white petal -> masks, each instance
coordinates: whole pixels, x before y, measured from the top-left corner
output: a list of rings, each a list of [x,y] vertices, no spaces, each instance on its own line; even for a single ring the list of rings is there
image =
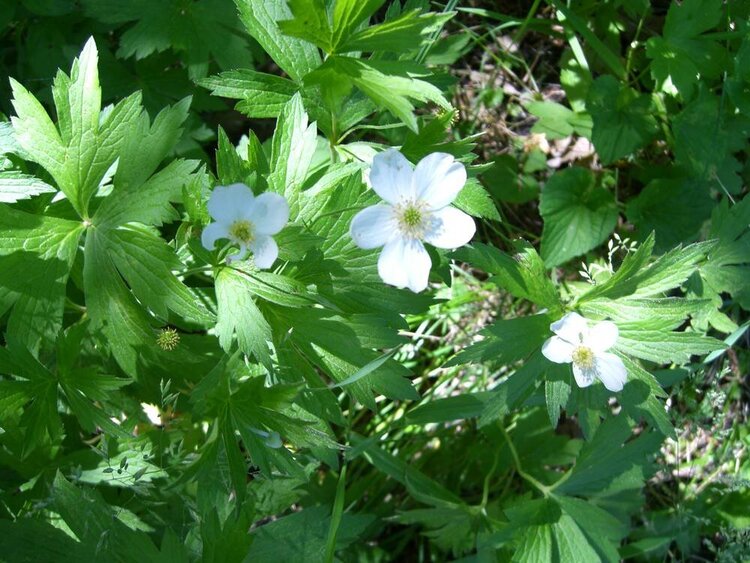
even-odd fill
[[[413,199],[412,182],[413,168],[410,162],[396,149],[389,149],[374,156],[369,176],[370,182],[375,192],[388,203],[395,204],[404,199]]]
[[[368,207],[357,213],[353,219],[350,226],[350,234],[355,244],[359,247],[365,249],[370,249],[382,246],[394,235],[397,225],[393,209],[390,205],[381,204]]]
[[[244,260],[246,258],[248,251],[247,245],[243,243],[239,243],[239,249],[237,253],[229,256],[227,256],[226,260],[229,265],[233,262]]]
[[[414,169],[413,182],[416,197],[426,203],[429,209],[435,210],[440,209],[452,203],[466,182],[467,176],[464,165],[455,161],[452,155],[445,153],[432,153],[421,160]]]
[[[589,347],[595,352],[604,352],[612,347],[616,343],[619,333],[617,326],[612,321],[604,321],[598,323],[591,328],[585,343]]]
[[[215,222],[205,227],[201,235],[201,241],[203,246],[208,250],[214,250],[217,239],[229,239],[229,234],[228,229],[224,224]]]
[[[266,269],[271,267],[277,258],[279,251],[277,244],[272,237],[265,235],[259,235],[249,246],[254,255],[254,261],[256,266],[261,269]]]
[[[217,221],[224,223],[229,224],[241,218],[246,218],[249,211],[255,198],[250,188],[243,184],[238,183],[227,186],[219,186],[215,187],[211,194],[207,205],[210,215]]]
[[[556,363],[568,363],[572,362],[572,354],[575,348],[574,345],[557,336],[553,336],[545,342],[542,348],[542,354],[549,360]]]
[[[253,203],[247,219],[251,221],[256,229],[256,233],[262,235],[272,235],[281,231],[288,221],[289,217],[289,206],[285,197],[279,194],[271,192],[266,192],[256,197]]]
[[[414,292],[420,292],[427,287],[431,262],[430,258],[421,242],[417,240],[398,237],[390,240],[384,247],[378,262],[378,271],[381,278],[385,283],[401,288],[408,287]]]
[[[596,369],[592,367],[587,369],[586,368],[582,368],[575,364],[573,364],[573,373],[578,386],[582,388],[590,386],[594,381],[597,375]]]
[[[613,392],[618,392],[622,390],[627,378],[627,371],[622,360],[614,354],[605,352],[597,355],[595,361],[597,375],[607,389]]]
[[[586,319],[577,313],[572,312],[567,314],[560,320],[550,325],[550,329],[560,337],[573,344],[579,344],[588,339],[589,331]]]
[[[467,214],[460,210],[450,206],[431,213],[430,227],[424,237],[425,241],[439,248],[451,249],[460,247],[468,243],[472,238],[476,231],[476,226],[473,218]]]

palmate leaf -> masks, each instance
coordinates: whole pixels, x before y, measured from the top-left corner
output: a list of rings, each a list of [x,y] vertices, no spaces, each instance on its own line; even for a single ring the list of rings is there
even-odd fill
[[[653,37],[646,43],[646,53],[651,60],[651,73],[659,88],[670,94],[679,94],[686,100],[692,97],[699,78],[715,78],[721,73],[726,52],[716,41],[703,36],[704,32],[711,30],[719,24],[723,10],[723,3],[719,0],[686,0],[685,2],[672,4],[667,14],[662,37]]]
[[[699,297],[711,299],[715,311],[703,321],[726,326],[717,315],[723,304],[722,293],[728,293],[744,310],[750,310],[750,290],[747,283],[750,267],[750,231],[747,227],[750,223],[750,198],[746,197],[731,207],[726,199],[722,200],[713,212],[709,236],[717,240],[717,244],[705,263],[698,268],[694,276],[689,279],[687,285],[690,294]]]
[[[216,60],[222,69],[239,68],[253,59],[247,41],[242,35],[240,23],[231,3],[220,0],[200,0],[188,3],[172,0],[153,2],[146,0],[136,0],[125,3],[114,0],[85,0],[84,7],[87,15],[105,23],[120,25],[133,23],[120,37],[120,44],[117,55],[124,58],[133,57],[141,59],[156,52],[172,49],[185,53],[190,77],[197,78],[205,76],[211,60]]]
[[[444,109],[452,111],[452,107],[439,88],[424,80],[431,73],[419,64],[396,61],[366,60],[347,56],[337,55],[328,58],[322,66],[306,78],[306,83],[320,85],[325,100],[329,100],[329,105],[335,107],[355,86],[371,99],[375,104],[386,109],[402,121],[413,131],[418,131],[418,124],[413,113],[415,108],[411,100],[422,102],[434,102]]]
[[[544,221],[544,228],[542,236],[541,255],[548,267],[557,266],[572,258],[592,249],[606,240],[616,225],[618,214],[613,195],[599,184],[594,174],[588,170],[574,167],[555,173],[550,179],[542,191],[540,206],[540,211]]]
[[[279,66],[286,73],[296,82],[301,83],[302,79],[322,63],[318,50],[311,43],[292,37],[283,34],[279,28],[277,21],[287,20],[292,16],[286,0],[235,0],[241,19],[248,31]]]
[[[43,341],[53,342],[61,326],[67,280],[76,252],[78,241],[83,231],[83,225],[79,222],[31,214],[16,210],[4,204],[0,204],[0,284],[6,291],[6,305],[14,304],[8,323],[8,339],[36,352]]]
[[[134,563],[148,559],[155,561],[160,560],[159,551],[145,532],[131,529],[118,518],[116,508],[109,505],[96,491],[78,488],[58,473],[55,478],[51,488],[52,502],[55,510],[62,518],[79,540],[82,551],[90,556],[103,557],[107,559]]]
[[[101,94],[97,66],[98,56],[95,43],[92,38],[87,43],[78,59],[74,61],[70,77],[60,70],[55,79],[53,94],[58,120],[57,129],[39,102],[19,83],[11,81],[14,97],[13,103],[18,116],[11,118],[18,142],[31,159],[46,169],[82,218],[87,218],[89,202],[105,175],[117,158],[120,146],[131,126],[131,122],[140,112],[140,94],[133,94],[101,115]]]
[[[604,164],[608,164],[641,148],[657,133],[658,128],[651,99],[626,86],[621,88],[620,82],[612,76],[603,76],[594,81],[588,96],[587,107],[593,119],[592,141]]]

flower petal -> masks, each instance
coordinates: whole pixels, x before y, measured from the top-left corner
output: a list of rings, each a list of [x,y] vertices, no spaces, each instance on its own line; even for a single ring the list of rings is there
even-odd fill
[[[430,210],[440,209],[452,203],[465,184],[467,177],[466,170],[463,164],[455,161],[452,155],[438,152],[430,154],[422,159],[415,168],[412,182],[417,199],[425,202]]]
[[[249,245],[250,250],[253,252],[255,265],[260,269],[267,269],[271,267],[277,258],[279,251],[278,246],[272,237],[267,235],[259,235]]]
[[[227,264],[231,264],[232,262],[241,261],[245,259],[247,255],[248,251],[247,245],[243,243],[238,243],[239,249],[237,253],[226,257]]]
[[[618,392],[622,390],[627,379],[627,371],[621,358],[611,353],[606,352],[597,354],[595,362],[597,375],[607,389],[613,392]]]
[[[405,199],[413,199],[412,182],[413,168],[410,162],[396,149],[389,149],[374,156],[369,176],[370,182],[374,190],[383,200],[394,205]]]
[[[216,241],[219,239],[229,239],[229,235],[228,228],[222,223],[214,222],[205,227],[201,235],[201,241],[204,248],[211,251],[215,249]]]
[[[289,217],[289,206],[285,197],[279,194],[271,192],[265,192],[257,197],[254,201],[247,217],[253,224],[257,234],[264,235],[273,235],[281,231],[288,221]]]
[[[431,262],[430,258],[421,242],[417,240],[398,237],[387,242],[382,251],[378,262],[378,271],[381,278],[385,283],[401,288],[408,287],[415,293],[423,290],[427,287]]]
[[[425,241],[436,247],[450,249],[461,247],[469,242],[476,232],[476,226],[473,218],[459,209],[450,206],[431,213],[431,225],[424,237]]]
[[[229,224],[241,218],[245,218],[249,211],[255,198],[251,189],[244,184],[238,183],[227,186],[216,186],[211,194],[207,205],[210,215],[218,222]]]
[[[550,325],[550,329],[560,337],[565,340],[573,344],[579,344],[588,338],[589,331],[586,319],[577,313],[573,312],[567,314],[558,321]]]
[[[596,368],[592,367],[588,368],[583,368],[577,365],[578,364],[573,364],[573,372],[577,385],[582,388],[590,386],[594,381],[597,375]]]
[[[381,204],[368,207],[357,213],[353,219],[350,226],[350,235],[357,246],[364,249],[370,249],[382,246],[392,237],[395,232],[397,225],[393,209],[390,205]]]
[[[586,345],[591,348],[594,352],[604,352],[612,347],[616,342],[619,334],[618,327],[612,321],[602,321],[593,326],[588,335],[586,341]]]
[[[553,336],[545,342],[542,348],[542,354],[549,360],[556,363],[568,363],[572,362],[572,354],[575,348],[574,345],[557,336]]]

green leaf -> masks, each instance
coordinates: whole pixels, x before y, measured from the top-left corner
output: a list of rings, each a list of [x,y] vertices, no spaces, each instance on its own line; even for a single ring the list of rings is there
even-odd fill
[[[333,49],[332,42],[332,32],[324,0],[288,0],[288,5],[294,19],[284,20],[278,22],[279,27],[284,34],[302,39],[317,46],[327,53],[331,53]]]
[[[0,285],[8,292],[8,301],[14,304],[8,323],[7,340],[13,340],[34,352],[38,350],[43,340],[54,341],[61,327],[68,276],[75,257],[83,226],[80,222],[28,214],[0,204],[0,224],[4,225],[0,233]],[[22,277],[17,272],[24,272]]]
[[[680,364],[688,363],[693,355],[705,355],[711,352],[725,347],[724,343],[716,339],[693,333],[662,330],[649,330],[631,326],[621,322],[619,337],[616,345],[616,349],[628,355],[663,364],[672,362]]]
[[[568,478],[556,490],[562,493],[582,495],[600,491],[616,478],[632,467],[643,468],[643,458],[656,452],[661,444],[662,436],[654,432],[646,432],[631,440],[631,430],[624,416],[609,417],[602,423],[591,440],[585,443]]]
[[[120,185],[103,201],[92,220],[93,226],[109,229],[133,222],[159,226],[180,218],[171,203],[180,201],[183,187],[194,178],[198,162],[190,160],[175,160],[141,184]]]
[[[575,133],[587,137],[591,137],[591,129],[590,118],[584,114],[579,114],[562,105],[555,102],[541,101],[527,104],[526,109],[539,119],[532,128],[533,133],[545,134],[548,139],[552,140],[565,138]]]
[[[545,400],[549,417],[553,428],[556,428],[558,423],[561,409],[563,409],[567,403],[571,390],[570,384],[566,381],[562,380],[547,380],[545,383]]]
[[[167,106],[159,112],[152,124],[145,110],[135,120],[124,141],[114,178],[114,190],[120,198],[129,198],[140,199],[144,192],[150,191],[143,187],[147,180],[158,168],[162,162],[174,149],[183,134],[184,124],[187,118],[192,98],[186,97],[173,106]],[[149,206],[144,202],[140,202],[142,207]],[[140,213],[148,213],[145,209]]]
[[[739,194],[745,184],[741,176],[742,166],[734,154],[743,150],[750,135],[750,124],[744,116],[736,115],[725,109],[725,103],[717,96],[706,90],[702,90],[699,96],[672,118],[672,129],[674,133],[674,152],[677,163],[687,172],[688,180],[686,188],[697,194],[700,187],[706,192],[712,189],[724,193]],[[687,199],[695,197],[700,203],[706,219],[708,215],[706,200],[707,194],[694,195],[690,194]],[[703,135],[696,135],[695,131],[703,131]]]
[[[541,253],[547,267],[557,266],[594,248],[606,240],[616,225],[618,214],[612,194],[598,184],[596,177],[590,170],[574,167],[555,173],[548,181],[541,193],[540,211],[544,220]]]
[[[432,399],[417,407],[407,413],[407,419],[410,423],[423,425],[431,423],[440,423],[479,417],[482,413],[487,402],[491,396],[491,392],[480,392],[476,393],[468,393],[442,399]]]
[[[654,115],[655,111],[650,98],[645,95],[641,95],[627,86],[621,86],[619,81],[611,76],[603,76],[594,81],[588,95],[587,108],[593,119],[592,141],[603,163],[609,164],[644,147],[658,131],[658,126]]]
[[[510,412],[529,396],[535,387],[537,382],[550,368],[551,363],[542,356],[538,350],[513,373],[494,388],[491,396],[485,405],[479,422],[479,426],[485,426],[504,416]]]
[[[679,179],[658,179],[652,181],[634,198],[628,202],[626,212],[628,219],[636,226],[639,237],[643,240],[650,232],[655,232],[659,250],[666,250],[680,243],[694,238],[711,212],[713,202],[705,186],[696,181]]]
[[[531,315],[531,316],[500,320],[479,332],[484,338],[464,349],[446,364],[447,366],[458,365],[475,362],[511,363],[525,358],[540,347],[542,342],[549,334],[550,317],[546,315]]]
[[[239,69],[221,73],[198,81],[199,85],[209,89],[213,95],[227,98],[240,100],[234,108],[250,118],[277,118],[285,105],[298,90],[299,86],[289,79],[248,69]]]
[[[721,0],[687,0],[679,4],[675,3],[671,4],[666,19],[662,37],[653,37],[646,42],[646,54],[651,60],[651,73],[660,90],[673,95],[679,93],[685,99],[690,99],[700,78],[716,78],[721,73],[726,53],[718,43],[703,36],[704,32],[714,28],[719,24],[723,12]]]
[[[108,253],[114,265],[125,280],[140,303],[149,308],[158,317],[164,320],[168,318],[169,309],[190,323],[200,326],[208,326],[214,322],[214,317],[191,290],[177,279],[173,271],[181,267],[181,263],[170,246],[159,237],[146,230],[131,228],[121,228],[113,230],[100,231],[98,235],[103,246],[102,250]],[[93,288],[87,288],[88,292],[96,290]]]
[[[601,559],[610,563],[617,563],[621,560],[618,551],[620,541],[628,534],[628,527],[608,512],[588,501],[573,497],[559,496],[557,500],[565,514],[572,518],[586,537],[590,545],[594,547]]]
[[[145,559],[158,560],[159,552],[145,532],[133,530],[120,521],[110,506],[95,491],[79,489],[58,473],[51,488],[53,507],[70,529],[86,547],[86,551],[111,560],[136,563]]]
[[[338,93],[332,97],[341,97],[348,92],[347,85],[354,85],[370,98],[375,104],[386,109],[414,131],[418,131],[417,121],[413,113],[415,108],[411,100],[422,102],[433,102],[446,109],[452,110],[451,105],[439,89],[422,78],[429,76],[429,71],[419,65],[398,61],[364,60],[337,55],[328,58],[322,67],[310,79],[316,78],[315,83],[320,83],[324,89],[334,89]]]
[[[491,220],[500,221],[501,218],[493,201],[487,192],[478,181],[471,179],[464,186],[453,203],[454,206],[473,216]]]
[[[85,0],[83,4],[87,15],[103,22],[116,25],[131,24],[125,31],[117,34],[120,42],[117,57],[142,59],[170,48],[179,52],[192,78],[205,77],[210,61],[215,61],[223,69],[237,68],[247,64],[252,58],[247,39],[242,32],[235,8],[232,3],[221,0],[199,0],[186,4],[177,0],[164,0],[156,3],[146,0],[134,0],[124,3],[117,0]]]
[[[354,33],[357,28],[370,17],[384,4],[385,0],[336,0],[333,12],[333,45],[337,47]]]
[[[493,275],[491,281],[500,287],[508,291],[517,298],[525,299],[542,307],[549,308],[552,314],[561,310],[562,306],[557,290],[547,274],[544,264],[534,248],[528,242],[518,240],[514,243],[516,252],[512,257],[490,246],[475,242],[471,247],[465,247],[454,252],[452,256],[457,259],[462,260]]]
[[[299,83],[308,74],[321,65],[321,60],[318,50],[311,44],[302,40],[284,35],[276,23],[281,20],[288,20],[292,14],[285,0],[235,0],[241,19],[248,31],[254,38],[273,59],[294,81]]]
[[[579,302],[588,301],[596,297],[604,296],[614,298],[632,295],[639,297],[647,297],[660,296],[669,290],[678,287],[689,278],[715,246],[712,241],[692,244],[683,248],[679,246],[671,250],[647,266],[654,240],[652,235],[634,253],[628,254],[620,267],[610,279],[592,288],[579,298]]]
[[[726,199],[722,200],[713,212],[709,236],[718,240],[716,248],[708,254],[708,260],[698,268],[697,278],[689,280],[688,285],[691,293],[700,297],[711,297],[716,307],[722,307],[724,303],[721,293],[728,293],[746,310],[750,310],[750,291],[747,281],[750,270],[750,231],[746,228],[750,221],[750,198],[746,197],[741,201],[731,207]]]
[[[341,53],[360,51],[370,52],[385,51],[399,53],[411,51],[422,47],[433,34],[439,32],[445,23],[452,18],[455,12],[439,13],[422,13],[418,10],[412,10],[378,25],[367,27],[351,35],[341,44],[336,46],[336,52]]]
[[[134,94],[123,100],[110,110],[101,114],[101,90],[99,85],[97,65],[98,57],[95,44],[92,38],[87,43],[79,58],[74,60],[70,77],[59,71],[56,77],[53,88],[53,96],[57,110],[59,134],[42,107],[21,85],[13,81],[14,103],[18,117],[11,118],[19,143],[32,159],[47,170],[81,217],[87,218],[89,201],[107,172],[117,159],[120,147],[134,119],[141,111],[139,94]]]
[[[347,459],[353,459],[361,455],[381,472],[405,486],[409,492],[419,500],[436,506],[455,505],[459,506],[463,504],[462,500],[455,494],[425,474],[413,465],[386,451],[377,445],[377,440],[373,438],[365,439],[353,434],[352,441],[354,446],[347,454]]]
[[[280,561],[297,561],[301,563],[316,563],[324,560],[329,527],[331,523],[331,511],[329,506],[316,506],[292,513],[260,527],[253,532],[254,539],[247,556],[248,560],[259,561],[282,560]],[[373,520],[373,516],[343,513],[336,536],[335,549],[342,549],[358,540]]]
[[[271,328],[256,304],[244,273],[231,268],[221,268],[216,278],[216,292],[218,309],[216,331],[221,346],[228,352],[232,349],[233,339],[235,335],[240,349],[245,354],[252,355],[268,369],[271,370],[271,359],[268,345],[272,340]]]
[[[57,191],[55,188],[33,176],[14,171],[0,171],[0,203],[14,203],[17,201],[30,198],[45,193],[53,193]]]
[[[315,122],[308,125],[308,116],[304,109],[300,95],[296,94],[285,106],[277,122],[271,146],[270,166],[272,171],[268,178],[269,189],[285,196],[289,202],[292,216],[296,214],[300,190],[305,180],[317,145],[317,130]]]
[[[84,253],[83,281],[86,292],[86,307],[91,319],[91,330],[101,330],[106,337],[108,346],[119,364],[126,373],[132,377],[137,378],[139,374],[138,366],[149,362],[157,351],[156,344],[156,333],[151,327],[148,316],[129,291],[109,254],[107,237],[94,229],[87,232]]]

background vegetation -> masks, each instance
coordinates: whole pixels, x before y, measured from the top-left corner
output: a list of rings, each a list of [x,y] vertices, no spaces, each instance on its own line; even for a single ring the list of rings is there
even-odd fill
[[[750,307],[750,202],[747,192],[750,121],[750,2],[716,0],[391,2],[372,0],[0,0],[0,76],[0,123],[0,560],[16,561],[521,561],[737,561],[749,559],[748,314]],[[346,235],[352,214],[375,200],[362,181],[363,163],[387,146],[398,146],[412,162],[433,151],[451,152],[469,167],[470,179],[456,204],[481,223],[473,244],[453,253],[433,252],[433,289],[419,296],[380,284],[373,254],[356,249]],[[239,181],[285,194],[292,206],[292,224],[279,235],[280,265],[270,273],[224,265],[198,243],[210,187]],[[630,381],[622,393],[575,386],[568,367],[549,363],[538,352],[552,322],[569,310],[617,321]]]

